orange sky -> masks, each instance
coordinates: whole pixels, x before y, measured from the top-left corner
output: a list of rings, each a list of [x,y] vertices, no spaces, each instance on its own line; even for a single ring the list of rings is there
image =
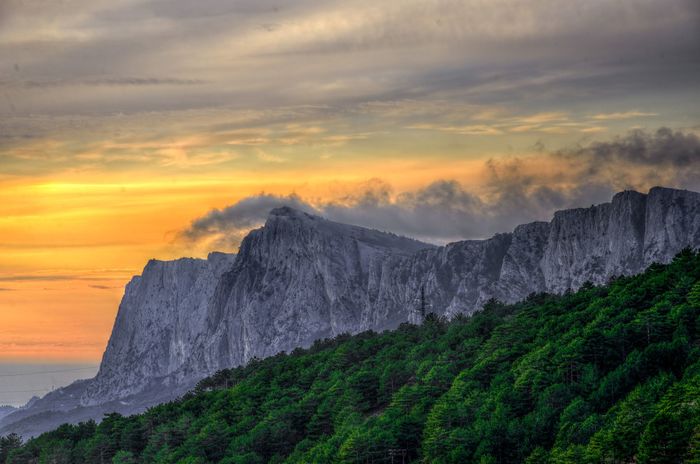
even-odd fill
[[[264,190],[269,193],[299,193],[314,198],[324,198],[354,189],[355,183],[365,180],[363,173],[333,168],[342,175],[322,171],[303,174],[293,171],[268,176],[251,173],[246,176],[187,178],[159,179],[156,173],[141,173],[138,181],[135,174],[112,176],[104,172],[94,175],[101,181],[89,181],[89,174],[39,179],[17,179],[0,182],[0,361],[38,360],[75,361],[99,361],[106,344],[124,286],[132,276],[138,274],[149,258],[170,259],[182,256],[206,256],[208,250],[177,242],[177,232],[187,227],[191,220],[216,207],[223,207],[244,197]],[[438,176],[448,173],[411,163],[387,161],[384,171],[401,173],[394,180],[405,188],[426,177]],[[464,162],[464,171],[469,173],[468,162]]]
[[[549,0],[460,1],[374,0],[277,2],[255,0],[153,1],[74,0],[42,2],[0,0],[0,361],[97,362],[106,344],[125,283],[151,258],[207,255],[207,242],[185,241],[180,234],[196,218],[262,192],[281,195],[297,194],[309,205],[360,205],[370,186],[386,187],[388,207],[410,212],[415,203],[448,211],[453,231],[440,239],[468,238],[509,228],[520,221],[548,218],[554,208],[602,201],[617,188],[646,188],[657,183],[690,188],[699,176],[685,164],[688,153],[658,155],[658,147],[688,147],[700,129],[698,45],[700,11],[685,0],[565,2],[553,9]],[[681,143],[670,146],[662,126],[672,127]],[[404,233],[422,233],[413,217]],[[595,152],[595,141],[606,141],[609,152]],[[626,150],[641,143],[652,151]],[[483,219],[490,226],[469,228]]]
[[[448,152],[411,160],[386,155],[360,163],[340,157],[319,161],[314,170],[298,169],[293,163],[269,172],[252,166],[218,172],[218,164],[211,165],[207,173],[170,173],[166,176],[156,170],[124,173],[86,170],[79,173],[68,170],[59,175],[23,178],[7,178],[0,183],[0,361],[98,362],[105,347],[124,287],[132,275],[139,274],[149,258],[170,259],[182,256],[205,256],[210,249],[204,245],[178,240],[178,234],[194,220],[214,208],[222,208],[244,198],[262,192],[285,195],[294,192],[311,203],[343,198],[364,188],[371,174],[375,174],[399,193],[422,187],[436,179],[456,179],[476,192],[492,173],[486,162],[489,158],[508,159],[493,153],[486,157],[460,157]],[[562,177],[554,162],[534,154],[519,166],[519,175],[538,176],[539,182],[565,189],[576,183],[576,172]]]

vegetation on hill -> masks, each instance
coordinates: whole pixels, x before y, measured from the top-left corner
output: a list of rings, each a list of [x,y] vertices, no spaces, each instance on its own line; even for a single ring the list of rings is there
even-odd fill
[[[604,287],[585,286],[577,292],[559,296],[537,294],[514,306],[491,302],[479,313],[447,322],[431,314],[421,326],[405,324],[392,332],[345,335],[315,343],[311,348],[251,362],[245,367],[222,371],[200,383],[194,391],[178,401],[155,407],[143,414],[130,417],[108,414],[98,426],[93,422],[60,427],[20,446],[14,436],[0,442],[0,462],[15,463],[311,463],[427,462],[432,463],[585,463],[589,462],[700,463],[700,254],[685,250],[669,266],[654,265],[640,276],[617,278]]]

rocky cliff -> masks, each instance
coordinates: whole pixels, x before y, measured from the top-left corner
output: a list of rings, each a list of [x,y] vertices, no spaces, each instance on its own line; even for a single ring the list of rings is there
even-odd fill
[[[415,321],[422,292],[429,311],[450,316],[477,310],[492,297],[511,303],[537,291],[563,292],[587,282],[603,283],[613,276],[638,273],[654,261],[667,262],[684,247],[700,247],[700,193],[654,187],[647,195],[630,191],[617,194],[610,203],[557,212],[551,222],[534,222],[485,240],[467,240],[439,247],[386,233],[333,222],[289,208],[273,209],[265,225],[246,236],[237,255],[211,254],[207,260],[183,259],[169,262],[151,261],[128,285],[97,377],[71,392],[76,408],[103,410],[105,403],[118,410],[121,403],[144,405],[164,397],[153,392],[180,391],[208,373],[282,351],[310,345],[314,340],[347,332],[391,328],[407,320]],[[11,430],[14,413],[4,419],[5,430]]]
[[[127,284],[107,347],[97,376],[87,387],[82,404],[88,406],[127,396],[144,389],[151,381],[173,375],[190,359],[192,347],[208,332],[206,315],[214,302],[215,290],[224,273],[229,270],[235,261],[235,255],[220,253],[211,253],[206,260],[185,258],[167,262],[154,260],[149,261],[141,276],[136,276]],[[191,378],[204,375],[219,365],[210,365],[205,361],[189,374]],[[175,383],[186,379],[174,378]]]
[[[216,370],[298,347],[309,346],[314,340],[347,332],[388,329],[414,317],[422,290],[430,311],[451,316],[479,309],[490,297],[511,303],[537,291],[563,292],[587,282],[603,283],[613,276],[640,272],[653,261],[667,261],[684,246],[700,246],[700,194],[656,187],[647,195],[632,191],[617,193],[610,203],[556,212],[551,223],[539,222],[519,226],[511,233],[499,234],[487,240],[468,240],[437,247],[394,235],[330,221],[286,207],[272,210],[264,227],[253,231],[245,238],[236,257],[203,260],[183,259],[167,263],[153,261],[128,285],[99,374],[82,399],[85,404],[94,404],[137,392],[151,379],[170,376],[175,384]]]
[[[299,346],[307,346],[317,339],[345,332],[355,332],[364,327],[361,320],[362,310],[368,305],[367,288],[376,273],[375,269],[388,258],[408,257],[417,251],[433,246],[403,237],[333,222],[285,207],[272,210],[264,227],[253,231],[243,240],[238,256],[215,254],[205,261],[187,258],[169,262],[150,261],[140,277],[135,277],[128,285],[98,374],[83,396],[83,405],[93,405],[135,393],[154,380],[166,378],[165,383],[178,384],[200,378],[221,368],[238,365],[254,357],[263,357]]]

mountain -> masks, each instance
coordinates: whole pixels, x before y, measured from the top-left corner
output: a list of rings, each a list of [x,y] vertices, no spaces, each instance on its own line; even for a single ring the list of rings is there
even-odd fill
[[[5,416],[17,410],[15,409],[17,408],[7,405],[3,406],[0,406],[0,419]]]
[[[361,317],[371,272],[389,257],[403,257],[430,246],[407,238],[332,222],[286,207],[273,210],[263,228],[251,232],[244,240],[237,256],[212,254],[207,261],[188,259],[166,262],[150,261],[142,276],[134,278],[127,287],[99,373],[83,395],[83,405],[94,405],[141,391],[152,379],[167,376],[174,385],[196,380],[219,369],[241,364],[254,357],[264,357],[299,346],[307,346],[317,339],[347,331],[356,331],[363,326]]]
[[[422,325],[403,324],[393,331],[361,333],[317,341],[309,348],[250,362],[246,366],[224,370],[202,381],[180,400],[158,406],[132,417],[109,415],[97,426],[93,421],[76,426],[63,426],[21,446],[10,445],[8,464],[45,462],[96,463],[344,463],[397,462],[450,463],[695,463],[700,455],[700,253],[685,250],[668,265],[654,265],[641,275],[617,278],[604,286],[584,285],[578,292],[559,295],[537,294],[511,306],[493,302],[470,317],[443,318],[428,316]]]
[[[74,420],[74,415],[99,417],[106,409],[132,414],[150,405],[176,397],[208,373],[299,347],[308,347],[317,339],[372,329],[377,331],[397,327],[401,322],[421,320],[418,309],[423,299],[426,310],[450,317],[475,312],[492,298],[511,304],[537,292],[563,293],[589,282],[600,285],[615,276],[637,274],[654,262],[667,262],[684,247],[700,247],[700,193],[656,187],[645,194],[629,191],[616,194],[610,203],[556,212],[551,222],[534,222],[485,240],[466,240],[439,247],[386,233],[338,223],[286,207],[273,210],[262,228],[253,231],[244,239],[237,255],[213,254],[205,260],[187,258],[166,262],[153,260],[127,286],[98,375],[94,379],[54,391],[31,407],[9,415],[0,422],[0,432],[20,431],[27,435],[48,429],[44,418]]]

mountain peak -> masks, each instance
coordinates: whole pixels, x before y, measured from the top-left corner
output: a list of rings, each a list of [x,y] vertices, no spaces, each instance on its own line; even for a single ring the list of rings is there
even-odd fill
[[[282,217],[305,218],[312,219],[316,217],[293,207],[285,205],[285,206],[278,207],[271,210],[268,217],[275,217],[277,216]]]
[[[414,239],[401,236],[392,233],[355,225],[338,222],[319,216],[311,214],[289,206],[282,206],[271,210],[265,225],[260,231],[271,234],[275,239],[284,239],[293,238],[307,240],[313,235],[306,235],[310,230],[312,234],[319,234],[338,238],[343,237],[375,247],[391,249],[403,253],[412,253],[422,249],[435,247],[434,246]],[[285,231],[281,235],[280,231]]]

